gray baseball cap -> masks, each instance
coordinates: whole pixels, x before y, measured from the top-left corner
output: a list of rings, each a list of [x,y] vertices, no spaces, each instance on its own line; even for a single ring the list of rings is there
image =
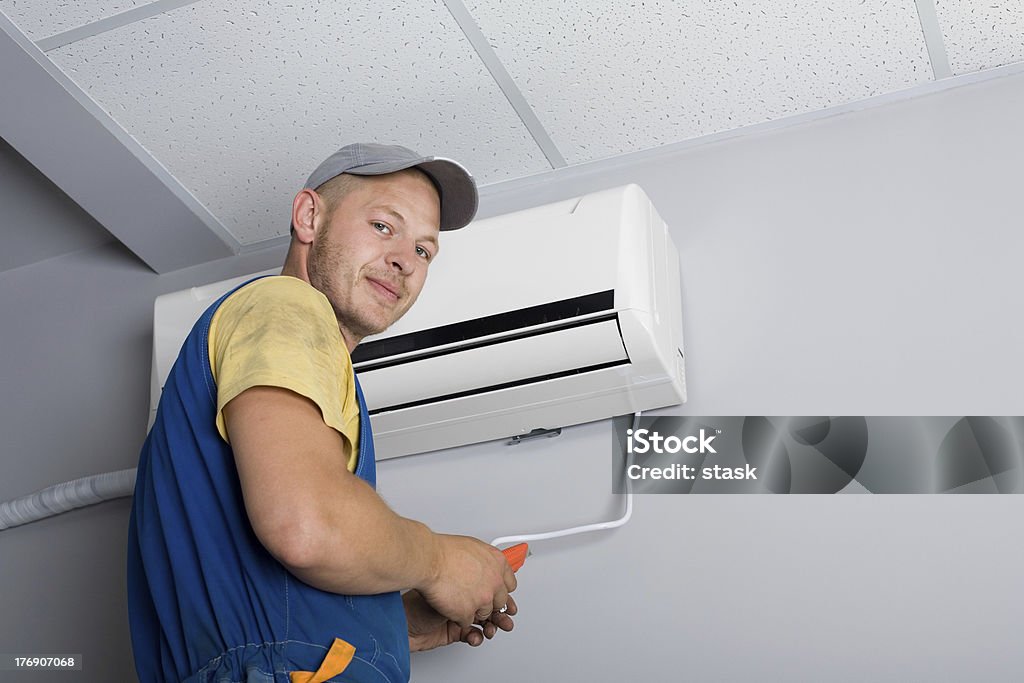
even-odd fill
[[[469,172],[458,162],[443,157],[423,156],[403,146],[372,143],[355,143],[343,147],[322,162],[307,179],[304,188],[315,189],[327,181],[343,173],[358,175],[381,175],[415,167],[427,174],[433,182],[438,191],[440,200],[440,230],[454,230],[466,226],[475,216],[478,206],[478,195],[475,181]]]

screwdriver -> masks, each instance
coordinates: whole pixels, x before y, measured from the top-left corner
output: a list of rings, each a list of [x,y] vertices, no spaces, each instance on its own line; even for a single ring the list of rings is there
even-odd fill
[[[520,543],[504,549],[502,552],[514,572],[517,572],[523,565],[529,554],[529,547],[527,543]]]

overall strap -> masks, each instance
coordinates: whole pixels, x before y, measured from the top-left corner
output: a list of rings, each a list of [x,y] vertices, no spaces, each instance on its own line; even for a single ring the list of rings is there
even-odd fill
[[[358,460],[355,474],[369,483],[372,487],[376,488],[376,478],[375,455],[371,426],[368,412],[358,378],[354,376],[356,393],[360,411],[360,427]]]

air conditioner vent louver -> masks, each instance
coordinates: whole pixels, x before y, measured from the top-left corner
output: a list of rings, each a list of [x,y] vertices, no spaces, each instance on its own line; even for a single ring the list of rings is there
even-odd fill
[[[455,345],[462,349],[486,345],[521,336],[527,336],[549,330],[581,324],[580,317],[603,313],[602,319],[614,318],[614,291],[607,291],[544,304],[444,326],[432,328],[395,337],[362,343],[352,353],[353,365],[361,372],[450,352],[437,348]],[[403,354],[411,354],[410,359],[396,358]],[[561,321],[561,326],[549,325]],[[538,331],[538,326],[546,326]],[[385,359],[374,364],[377,359]]]

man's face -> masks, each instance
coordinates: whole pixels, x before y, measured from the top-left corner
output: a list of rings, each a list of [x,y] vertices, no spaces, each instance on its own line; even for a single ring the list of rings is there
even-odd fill
[[[440,205],[437,192],[428,178],[416,169],[386,175],[362,177],[360,184],[346,194],[323,223],[318,225],[307,264],[310,283],[327,297],[334,309],[343,336],[350,349],[364,337],[384,331],[404,314],[416,300],[424,284],[429,264],[438,251]]]

